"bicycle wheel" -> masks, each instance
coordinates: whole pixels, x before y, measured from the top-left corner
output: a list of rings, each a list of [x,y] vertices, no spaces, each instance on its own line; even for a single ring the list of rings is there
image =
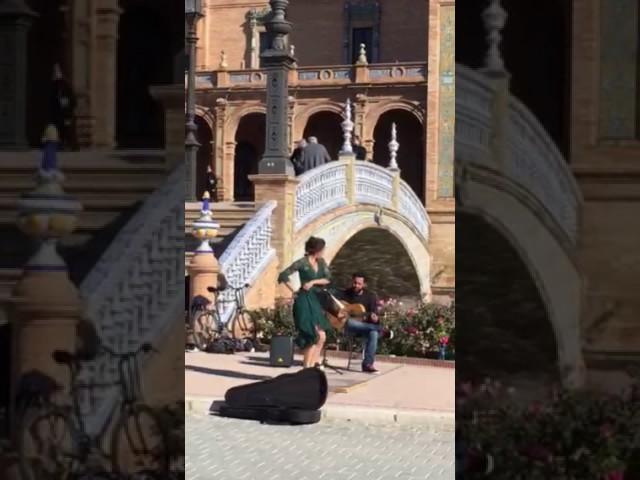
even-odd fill
[[[213,341],[215,328],[217,324],[215,316],[211,311],[198,309],[192,313],[190,325],[193,340],[196,347],[201,351],[206,351],[211,342]]]
[[[237,312],[231,322],[229,330],[230,330],[234,338],[239,339],[253,338],[254,336],[255,328],[254,323],[250,316],[247,312],[243,311],[241,312]]]
[[[156,413],[150,407],[143,405],[136,405],[123,411],[119,420],[113,432],[111,440],[111,458],[114,473],[131,475],[146,472],[157,472],[165,475],[169,467],[169,455],[167,445],[166,433]]]
[[[46,410],[35,408],[28,408],[22,415],[17,434],[17,444],[19,467],[22,480],[57,480],[70,478],[76,466],[78,454],[74,440],[76,436],[74,423],[66,412],[60,409],[52,409]]]

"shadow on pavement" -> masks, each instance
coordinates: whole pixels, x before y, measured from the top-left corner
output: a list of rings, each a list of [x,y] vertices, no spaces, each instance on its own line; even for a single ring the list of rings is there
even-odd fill
[[[257,375],[249,374],[228,370],[213,369],[209,368],[186,365],[185,370],[197,372],[206,374],[223,376],[228,377],[239,378],[251,380],[264,380],[272,378],[271,376]]]

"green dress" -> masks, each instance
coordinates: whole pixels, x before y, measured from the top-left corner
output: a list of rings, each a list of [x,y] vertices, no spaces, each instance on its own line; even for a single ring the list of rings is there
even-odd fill
[[[295,342],[300,348],[304,349],[316,343],[319,338],[315,328],[326,331],[332,328],[327,318],[316,293],[320,289],[316,285],[306,292],[301,286],[308,282],[319,279],[330,279],[330,273],[327,263],[322,259],[318,260],[317,273],[312,266],[307,257],[303,257],[292,264],[278,275],[278,283],[288,282],[291,275],[296,272],[299,274],[301,287],[293,304],[293,314],[295,326],[298,332]]]

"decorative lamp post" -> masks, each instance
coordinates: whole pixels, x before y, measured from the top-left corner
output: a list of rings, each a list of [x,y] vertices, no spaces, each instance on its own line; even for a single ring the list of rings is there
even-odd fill
[[[203,193],[201,215],[199,219],[193,223],[192,234],[200,243],[193,256],[189,266],[191,299],[197,296],[202,296],[212,300],[211,295],[206,289],[211,286],[217,286],[217,276],[219,272],[219,265],[209,241],[217,236],[220,225],[213,220],[210,205],[210,196],[208,192]]]
[[[271,46],[260,55],[267,74],[267,101],[265,147],[265,152],[259,164],[258,174],[276,174],[294,176],[294,168],[289,159],[288,127],[288,79],[289,73],[296,61],[287,45],[287,36],[292,29],[292,24],[286,20],[286,10],[289,4],[289,0],[270,0],[270,4],[272,13],[265,25],[271,42]]]
[[[352,120],[352,110],[351,103],[350,99],[347,99],[344,116],[344,120],[341,124],[344,138],[344,142],[342,148],[340,152],[340,156],[349,156],[353,155],[352,141],[351,141],[354,124]]]
[[[388,145],[390,154],[390,161],[388,169],[394,171],[398,171],[399,169],[397,162],[397,153],[399,149],[399,144],[397,141],[397,131],[396,124],[392,122],[391,139]]]
[[[187,176],[186,195],[189,200],[195,200],[196,191],[196,161],[197,151],[200,146],[196,138],[197,127],[195,123],[195,70],[197,35],[196,30],[197,22],[204,16],[202,12],[202,0],[185,0],[186,40],[189,62],[188,66],[187,85],[186,131],[185,146],[187,169],[186,167]]]
[[[500,51],[500,44],[502,39],[501,32],[505,25],[507,18],[507,14],[501,4],[501,0],[489,0],[489,5],[485,10],[482,15],[485,27],[487,31],[487,39],[489,46],[485,62],[485,70],[489,72],[501,73],[505,71],[504,63]]]
[[[36,251],[23,268],[23,274],[13,292],[16,317],[13,321],[15,334],[13,339],[16,365],[14,381],[25,372],[37,370],[55,379],[63,385],[69,384],[66,368],[51,361],[51,354],[56,349],[74,351],[76,340],[76,326],[82,314],[81,300],[78,290],[69,277],[67,266],[57,250],[60,239],[71,234],[75,229],[82,206],[76,199],[63,191],[64,176],[57,166],[58,131],[51,125],[46,130],[41,164],[36,174],[36,186],[33,191],[23,194],[17,204],[18,215],[17,226],[27,235],[37,241]]]

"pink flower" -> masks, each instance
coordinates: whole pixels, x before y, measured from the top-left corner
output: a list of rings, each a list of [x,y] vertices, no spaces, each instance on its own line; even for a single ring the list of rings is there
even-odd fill
[[[473,392],[473,387],[471,383],[472,382],[463,382],[462,384],[461,382],[460,388],[463,394],[470,396]]]
[[[410,335],[415,335],[418,333],[418,329],[415,327],[409,326],[411,327],[406,327],[405,331]]]
[[[543,409],[541,404],[538,402],[534,402],[536,403],[531,404],[529,408],[529,413],[536,415],[541,413]]]
[[[385,305],[385,301],[383,299],[379,299],[377,303],[378,307],[384,307]]]
[[[544,447],[538,445],[534,445],[525,449],[523,453],[532,460],[549,463],[552,461],[553,455],[549,450]]]
[[[613,433],[613,428],[610,424],[606,423],[600,427],[600,431],[601,435],[604,439],[608,439],[612,437],[614,432]]]
[[[444,336],[440,338],[440,341],[441,345],[445,346],[448,345],[449,339],[449,337],[448,336]]]
[[[407,312],[407,316],[410,318],[412,318],[415,314],[416,313],[414,309],[409,309]]]
[[[605,475],[603,480],[624,480],[624,471],[618,470],[614,471],[613,471],[606,474]]]

